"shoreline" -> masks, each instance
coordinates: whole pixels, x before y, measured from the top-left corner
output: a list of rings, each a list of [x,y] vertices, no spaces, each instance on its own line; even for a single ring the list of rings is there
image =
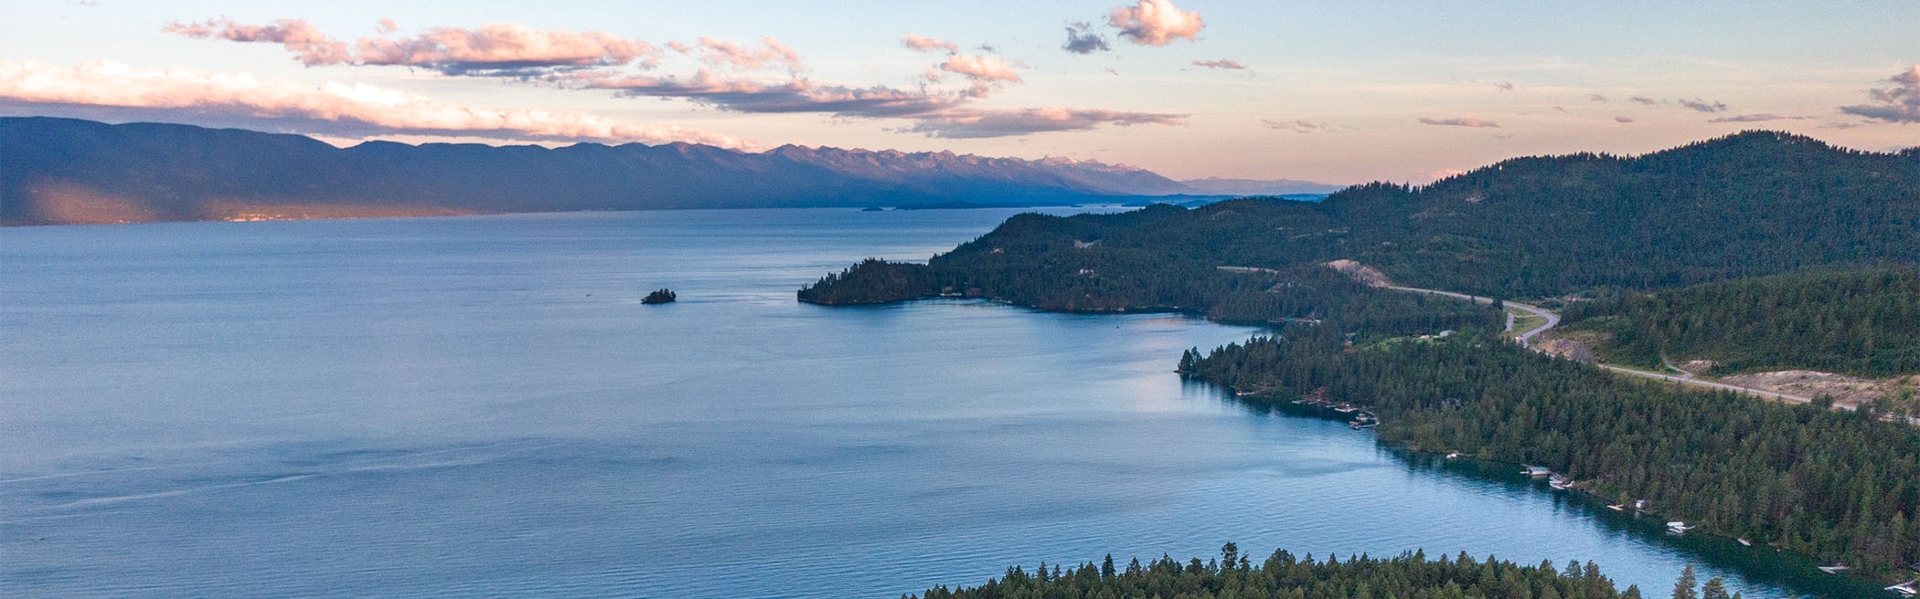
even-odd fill
[[[1222,391],[1222,399],[1229,399],[1235,403],[1263,411],[1276,411],[1290,416],[1334,422],[1351,421],[1349,414],[1335,412],[1331,407],[1309,404],[1300,405],[1282,401],[1261,391],[1242,391],[1211,381],[1181,373],[1184,380],[1206,384]],[[1407,442],[1381,440],[1376,432],[1372,432],[1376,444],[1393,452],[1419,457],[1427,461],[1441,464],[1460,463],[1472,464],[1476,471],[1471,476],[1497,481],[1503,478],[1490,475],[1486,466],[1505,467],[1517,473],[1528,465],[1461,453],[1458,457],[1448,458],[1455,451],[1424,448]],[[1581,485],[1581,481],[1574,481],[1565,489],[1552,489],[1571,491],[1568,495],[1581,503],[1587,517],[1605,517],[1610,500]],[[1814,572],[1818,572],[1820,560],[1816,557],[1770,543],[1753,542],[1742,549],[1768,549],[1774,554],[1804,563],[1807,571],[1796,573],[1812,578]],[[1842,573],[1823,573],[1819,576],[1839,576],[1847,580],[1880,588],[1890,582],[1906,582],[1907,578],[1885,580],[1864,576],[1856,570],[1847,570]],[[1719,543],[1738,544],[1741,539],[1718,531],[1695,527],[1678,536],[1706,536]],[[1636,522],[1644,522],[1643,516],[1664,517],[1659,512],[1628,509],[1612,511]],[[1277,400],[1272,403],[1252,403],[1248,398],[1263,398]],[[1546,479],[1529,477],[1528,489],[1536,489],[1538,485],[1532,483]],[[1371,427],[1354,432],[1373,431]],[[1419,467],[1429,466],[1409,464]]]

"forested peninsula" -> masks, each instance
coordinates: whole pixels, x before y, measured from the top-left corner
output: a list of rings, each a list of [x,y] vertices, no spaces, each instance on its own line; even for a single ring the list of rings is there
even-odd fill
[[[1278,333],[1181,358],[1184,374],[1227,387],[1250,404],[1287,405],[1309,396],[1361,406],[1378,415],[1381,441],[1499,461],[1542,465],[1572,477],[1574,487],[1621,504],[1647,500],[1651,512],[1719,534],[1796,551],[1880,578],[1900,578],[1920,560],[1920,432],[1876,406],[1849,412],[1828,410],[1830,399],[1803,406],[1773,405],[1748,396],[1630,380],[1585,364],[1529,351],[1502,338],[1502,299],[1562,305],[1573,327],[1610,336],[1602,350],[1643,365],[1673,354],[1711,359],[1721,368],[1806,367],[1872,374],[1914,373],[1914,266],[1920,263],[1920,151],[1869,153],[1835,148],[1809,138],[1774,132],[1749,132],[1637,157],[1584,154],[1514,159],[1421,187],[1379,183],[1345,189],[1316,204],[1253,197],[1188,209],[1163,205],[1126,213],[1061,217],[1026,214],[923,264],[868,260],[799,290],[800,301],[824,304],[878,303],[930,297],[982,298],[1046,310],[1081,312],[1179,311],[1223,322],[1273,326]],[[1385,289],[1381,280],[1495,299],[1484,304]],[[1326,264],[1345,260],[1379,269],[1368,285]]]

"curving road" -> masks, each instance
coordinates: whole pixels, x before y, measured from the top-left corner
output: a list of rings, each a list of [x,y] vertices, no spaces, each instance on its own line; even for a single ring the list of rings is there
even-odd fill
[[[1561,320],[1558,315],[1537,306],[1505,301],[1504,306],[1521,310],[1545,319],[1545,323],[1540,326],[1520,333],[1516,339],[1522,346],[1531,348],[1530,341],[1533,337],[1556,326]],[[1474,301],[1478,303],[1489,304],[1494,302],[1494,298],[1474,296],[1453,292],[1397,286],[1387,286],[1383,288],[1401,291],[1444,296]],[[1513,321],[1510,317],[1507,325],[1511,329]]]
[[[1700,387],[1748,394],[1759,397],[1797,403],[1811,403],[1811,398],[1754,388],[1696,379],[1690,374],[1682,376],[1615,366],[1594,362],[1595,366],[1618,373]],[[1516,338],[1519,344],[1540,353],[1547,353],[1531,345],[1531,340],[1538,335],[1558,325],[1562,321],[1558,314],[1533,305],[1507,301],[1504,305],[1545,319],[1544,324],[1521,332]],[[1494,298],[1477,296],[1447,291],[1380,284],[1356,276],[1357,280],[1375,287],[1406,292],[1442,296],[1488,304],[1494,303]],[[1277,273],[1272,269],[1253,267],[1219,266],[1218,269],[1234,272],[1254,272]],[[1854,406],[1842,404],[1834,404],[1838,408],[1853,410]],[[1510,313],[1507,322],[1509,331],[1515,322]],[[1915,418],[1912,423],[1920,426],[1920,418]]]
[[[1738,392],[1776,400],[1798,403],[1811,403],[1811,398],[1728,384],[1694,379],[1690,375],[1680,376],[1597,363],[1593,363],[1598,367],[1624,374],[1708,388]],[[1558,325],[1561,319],[1557,314],[1536,306],[1508,301],[1504,305],[1544,318],[1546,322],[1542,325],[1523,332],[1516,339],[1522,346],[1542,353],[1546,352],[1531,346],[1530,342],[1533,337]],[[1398,286],[1387,286],[1382,288],[1408,292],[1443,296],[1489,304],[1493,303],[1493,298],[1474,296],[1454,292]],[[1834,404],[1840,408],[1852,410],[1853,406],[1841,404]],[[1509,329],[1514,321],[1509,318]]]

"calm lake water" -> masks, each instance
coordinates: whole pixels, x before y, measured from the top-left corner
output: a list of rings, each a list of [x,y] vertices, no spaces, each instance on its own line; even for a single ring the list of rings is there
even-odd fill
[[[979,584],[1012,564],[1212,555],[1228,540],[1253,553],[1468,553],[1525,562],[1595,560],[1614,578],[1663,596],[1686,561],[1735,579],[1748,596],[1865,596],[1873,587],[1840,585],[1803,563],[1707,537],[1677,538],[1508,474],[1394,451],[1338,423],[1254,412],[1170,372],[1181,350],[1241,340],[1253,331],[1171,316],[1064,316],[975,301],[931,301],[856,309],[797,304],[794,289],[865,256],[918,260],[984,233],[1013,211],[766,210],[567,214],[435,219],[0,229],[0,597],[536,596],[696,598],[749,597],[889,598],[937,585]],[[678,304],[644,307],[638,300],[659,286],[678,291]]]

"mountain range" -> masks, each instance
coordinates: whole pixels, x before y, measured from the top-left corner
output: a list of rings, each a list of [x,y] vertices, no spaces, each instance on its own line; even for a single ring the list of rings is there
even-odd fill
[[[305,136],[155,123],[112,124],[63,118],[0,117],[0,224],[6,225],[468,214],[594,210],[795,207],[1025,206],[1135,200],[1146,197],[1215,195],[1211,188],[1178,182],[1141,168],[1059,158],[1032,160],[930,152],[875,151],[789,145],[762,152],[747,152],[688,143],[607,145],[588,143],[559,147],[435,143],[416,145],[374,140],[342,148]]]

